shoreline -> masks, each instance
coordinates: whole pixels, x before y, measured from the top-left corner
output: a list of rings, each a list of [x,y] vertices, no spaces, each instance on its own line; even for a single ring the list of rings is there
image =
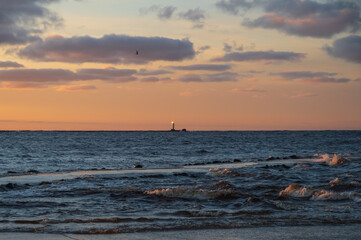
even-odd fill
[[[234,240],[237,239],[244,240],[269,239],[312,239],[317,238],[317,240],[344,239],[361,239],[361,224],[353,224],[351,225],[308,226],[262,227],[226,229],[213,229],[189,230],[154,232],[126,233],[118,234],[95,234],[91,235],[83,234],[58,234],[36,233],[22,233],[4,232],[0,233],[0,240],[24,240],[28,239],[51,240],[67,240],[71,239],[76,240],[96,240],[105,239],[109,240],[122,239],[132,240],[151,239],[155,239],[164,240],[168,239],[181,240],[195,240],[193,239],[202,240],[210,239],[217,240],[230,239]]]

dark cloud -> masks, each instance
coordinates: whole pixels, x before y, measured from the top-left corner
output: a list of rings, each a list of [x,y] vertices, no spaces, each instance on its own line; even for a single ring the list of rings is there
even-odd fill
[[[238,51],[243,51],[244,49],[243,45],[241,45],[237,47],[236,43],[234,41],[232,45],[227,43],[223,43],[223,51],[229,53],[233,51],[233,49],[237,50]]]
[[[188,11],[179,13],[179,16],[184,19],[185,19],[194,23],[193,27],[196,28],[203,28],[204,24],[205,15],[205,11],[204,11],[199,8],[194,8],[196,9],[189,9]]]
[[[220,72],[222,73],[210,74],[199,75],[197,74],[187,74],[179,78],[179,81],[184,82],[221,82],[234,81],[238,81],[238,74],[233,72]]]
[[[73,72],[68,70],[60,69],[12,69],[10,70],[0,70],[0,81],[5,82],[14,82],[37,83],[43,83],[52,84],[68,82],[72,81],[79,80],[79,77]]]
[[[176,9],[176,7],[170,6],[166,6],[161,8],[158,10],[158,18],[163,19],[169,19],[171,18],[173,14]]]
[[[23,44],[35,41],[40,39],[38,35],[44,32],[48,27],[59,26],[62,24],[62,19],[52,12],[47,9],[43,5],[49,4],[53,2],[57,2],[59,0],[0,0],[0,44]]]
[[[211,47],[207,45],[208,46],[204,46],[200,47],[197,51],[197,54],[199,54],[211,48]]]
[[[8,61],[0,61],[0,68],[20,68],[24,67],[23,65],[16,62]]]
[[[324,49],[329,55],[334,57],[343,59],[347,61],[357,63],[361,63],[361,36],[352,35],[354,36],[350,36],[338,39],[333,42],[333,46],[325,46]]]
[[[171,18],[176,9],[176,7],[172,6],[165,6],[153,5],[150,7],[146,8],[142,8],[138,11],[140,11],[140,14],[144,15],[150,12],[156,12],[159,19],[165,20]]]
[[[231,69],[231,65],[227,65],[211,64],[195,64],[195,65],[177,66],[170,66],[169,68],[177,70],[196,71],[200,70],[211,71],[225,71]]]
[[[95,38],[87,36],[75,36],[70,38],[66,38],[61,36],[56,36],[47,38],[43,41],[34,42],[19,52],[19,56],[39,61],[51,61],[77,63],[88,62],[119,63],[128,64],[144,64],[153,61],[163,60],[164,61],[181,61],[185,59],[192,59],[196,54],[193,48],[193,43],[186,39],[181,40],[159,37],[135,37],[123,35],[113,35],[105,35],[100,38]],[[138,51],[138,56],[135,52]]]
[[[303,82],[314,83],[346,83],[354,80],[347,78],[337,78],[337,73],[319,72],[299,71],[301,72],[288,72],[272,73],[271,75],[281,76],[284,80],[290,80],[288,81],[298,80]]]
[[[276,75],[284,77],[282,78],[291,79],[310,78],[317,77],[327,77],[336,76],[337,74],[337,73],[319,72],[318,72],[301,71],[297,72],[288,72],[274,73],[270,75]]]
[[[225,54],[224,56],[212,59],[212,61],[236,61],[240,62],[245,61],[294,61],[299,60],[305,57],[307,55],[303,53],[288,52],[266,51],[250,51],[248,52],[234,52]]]
[[[158,75],[167,74],[171,74],[174,72],[163,70],[154,70],[150,71],[146,69],[140,69],[140,70],[137,74],[137,75],[144,76],[151,76]]]
[[[242,24],[250,28],[259,28],[274,29],[292,35],[305,36],[323,38],[327,38],[344,31],[358,31],[361,22],[360,13],[360,6],[354,2],[350,1],[329,1],[321,2],[309,0],[290,0],[286,1],[282,0],[256,0],[252,1],[234,0],[222,0],[216,4],[219,8],[232,14],[237,14],[240,9],[257,8],[261,8],[266,14],[255,19],[245,19]]]
[[[253,1],[241,0],[221,0],[216,3],[216,6],[222,10],[231,14],[236,15],[238,14],[240,10],[244,10],[244,11],[250,8],[254,5],[254,3]]]

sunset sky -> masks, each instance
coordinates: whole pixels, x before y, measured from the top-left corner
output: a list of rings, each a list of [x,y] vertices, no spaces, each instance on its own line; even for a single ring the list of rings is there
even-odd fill
[[[0,130],[166,130],[171,128],[171,121],[175,121],[176,128],[186,128],[190,130],[244,130],[361,129],[361,1],[293,0],[86,0],[0,0]]]

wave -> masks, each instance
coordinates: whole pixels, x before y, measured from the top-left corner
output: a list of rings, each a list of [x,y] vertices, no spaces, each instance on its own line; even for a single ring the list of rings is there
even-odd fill
[[[285,189],[281,191],[279,195],[282,196],[300,197],[310,197],[314,194],[315,190],[302,186],[295,184],[291,184]]]
[[[219,168],[215,168],[213,169],[209,169],[209,170],[208,174],[215,177],[227,175],[228,176],[232,176],[237,177],[235,176],[240,176],[240,174],[238,172],[227,169],[223,169],[223,170]]]
[[[352,200],[358,203],[360,203],[361,201],[361,196],[360,198],[357,192],[341,192],[341,193],[330,191],[322,190],[318,192],[316,192],[312,195],[311,200],[318,201],[331,201],[348,200]]]
[[[282,190],[279,194],[281,196],[286,196],[300,198],[307,198],[314,201],[330,201],[347,200],[351,200],[357,202],[361,202],[361,196],[360,198],[357,192],[339,192],[329,191],[321,189],[322,190],[317,190],[303,186],[302,186],[295,184],[290,184],[286,189]]]
[[[329,154],[323,154],[321,155],[315,155],[321,157],[315,161],[318,162],[324,162],[330,165],[330,166],[341,165],[349,161],[345,158],[342,156],[348,156],[348,154],[341,155],[333,154],[332,159]]]
[[[149,195],[153,195],[162,197],[179,198],[194,199],[198,199],[203,200],[201,199],[223,198],[227,198],[236,197],[238,193],[234,190],[230,189],[226,189],[210,190],[201,189],[183,188],[177,187],[175,188],[163,188],[152,190],[144,191],[145,194]]]

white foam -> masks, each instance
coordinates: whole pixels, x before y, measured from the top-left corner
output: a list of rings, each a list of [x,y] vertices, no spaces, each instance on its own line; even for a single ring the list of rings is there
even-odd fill
[[[312,195],[311,200],[318,201],[326,201],[345,200],[352,200],[356,202],[361,202],[361,199],[356,192],[343,192],[339,193],[331,191],[322,190],[318,192],[316,192]]]
[[[282,190],[279,194],[281,196],[286,196],[302,198],[309,198],[310,196],[310,200],[319,201],[326,201],[347,200],[352,200],[356,202],[361,202],[361,198],[358,194],[357,192],[339,192],[341,193],[330,191],[322,190],[316,191],[316,190],[295,184],[290,184],[286,189]]]
[[[320,158],[315,160],[315,162],[324,162],[330,165],[330,166],[339,165],[340,165],[346,162],[346,159],[341,156],[342,155],[333,154],[332,159],[329,154],[323,154],[321,155],[317,155],[322,158]]]
[[[295,184],[291,184],[285,189],[281,191],[279,195],[282,196],[300,197],[308,197],[312,196],[312,195],[315,191],[315,190],[308,188],[304,186],[302,186]]]
[[[224,175],[239,176],[240,174],[238,172],[229,170],[227,169],[223,169],[223,170],[219,168],[215,168],[213,169],[209,169],[209,170],[208,174],[212,176],[216,177]]]

